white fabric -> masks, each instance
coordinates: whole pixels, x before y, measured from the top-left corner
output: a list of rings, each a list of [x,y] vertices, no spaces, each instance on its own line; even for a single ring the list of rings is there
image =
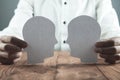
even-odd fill
[[[83,15],[87,15],[92,17],[98,21],[100,23],[102,31],[101,35],[101,39],[103,39],[120,36],[120,31],[118,19],[115,11],[112,6],[111,1],[112,0],[20,0],[17,9],[15,10],[15,14],[14,16],[10,22],[7,28],[0,32],[0,35],[10,35],[18,37],[22,39],[23,39],[22,32],[23,26],[27,20],[34,16],[43,16],[53,21],[56,27],[56,33],[55,31],[56,38],[58,42],[58,44],[54,47],[57,49],[61,50],[65,50],[69,48],[69,45],[63,43],[64,40],[67,40],[68,34],[67,30],[67,26],[72,19],[78,16]],[[66,24],[63,24],[64,21],[66,21]],[[67,2],[67,4],[63,4],[66,2]]]

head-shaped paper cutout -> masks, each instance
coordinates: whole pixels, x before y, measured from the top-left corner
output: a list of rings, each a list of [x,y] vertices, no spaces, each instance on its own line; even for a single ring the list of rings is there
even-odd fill
[[[29,46],[25,49],[28,53],[28,63],[33,64],[43,62],[44,59],[53,55],[54,49],[54,44],[56,43],[55,34],[55,27],[53,23],[49,20],[46,18],[42,17],[38,16],[40,17],[34,17],[28,20],[24,26],[23,31],[23,35],[24,39],[28,44]],[[69,34],[67,42],[67,44],[68,42],[71,48],[71,53],[73,56],[81,58],[81,61],[85,63],[93,63],[97,62],[97,55],[94,51],[94,45],[97,40],[99,40],[101,31],[100,28],[100,27],[96,20],[90,17],[86,16],[79,16],[71,21],[68,26],[68,34]]]
[[[97,61],[97,55],[94,51],[94,46],[96,42],[97,41],[99,40],[101,32],[100,26],[95,19],[92,18],[88,16],[80,16],[76,18],[71,21],[68,26],[68,34],[69,34],[67,42],[67,44],[68,42],[71,48],[71,55],[77,57],[79,57],[80,58],[82,62],[87,63],[96,63]]]
[[[55,34],[55,27],[53,23],[49,20],[46,18],[42,17],[38,16],[40,17],[34,17],[28,20],[24,26],[23,30],[23,34],[24,40],[28,43],[28,47],[24,50],[26,50],[28,54],[28,63],[33,64],[43,62],[44,59],[53,55],[54,49],[54,44],[56,43]]]

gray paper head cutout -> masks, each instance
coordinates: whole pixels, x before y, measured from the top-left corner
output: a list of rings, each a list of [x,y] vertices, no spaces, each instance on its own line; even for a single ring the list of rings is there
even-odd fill
[[[24,26],[23,30],[23,34],[24,40],[28,43],[28,47],[24,50],[26,50],[28,54],[28,63],[33,64],[43,62],[44,59],[48,57],[53,56],[54,48],[54,44],[57,42],[55,38],[55,27],[53,23],[49,20],[46,18],[42,17],[38,16],[40,17],[34,17],[28,20]],[[97,55],[94,51],[94,46],[95,42],[99,40],[101,31],[99,24],[98,25],[97,21],[90,17],[86,16],[79,16],[71,21],[68,26],[68,37],[67,44],[68,42],[71,48],[71,55],[77,57],[81,58],[81,61],[85,63],[96,63],[97,61]]]
[[[71,21],[68,26],[68,34],[69,34],[68,38],[67,43],[69,43],[71,50],[71,55],[77,57],[79,57],[80,58],[82,62],[87,63],[96,63],[97,61],[97,55],[94,51],[94,48],[95,42],[99,40],[101,32],[100,26],[95,19],[92,18],[87,16],[80,16],[76,18]]]
[[[28,63],[33,64],[43,62],[44,59],[48,57],[53,56],[54,50],[54,44],[56,43],[55,34],[55,27],[53,23],[49,20],[46,18],[42,17],[38,16],[40,17],[34,17],[28,20],[24,26],[23,30],[23,34],[24,40],[28,43],[28,47],[24,50],[26,50],[28,54]]]

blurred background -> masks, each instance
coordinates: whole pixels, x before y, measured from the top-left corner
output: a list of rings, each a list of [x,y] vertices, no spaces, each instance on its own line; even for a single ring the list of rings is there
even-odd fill
[[[14,10],[17,6],[17,4],[19,0],[0,0],[0,30],[1,30],[6,27],[8,26],[10,20],[14,14]],[[112,0],[113,6],[115,9],[117,13],[119,18],[119,23],[120,21],[120,0]]]

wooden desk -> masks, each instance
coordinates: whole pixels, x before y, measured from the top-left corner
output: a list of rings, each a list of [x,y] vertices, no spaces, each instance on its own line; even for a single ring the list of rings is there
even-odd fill
[[[55,61],[60,64],[55,64],[54,60],[53,63],[51,62],[51,64],[57,65],[52,67],[46,66],[41,65],[43,64],[37,65],[27,65],[26,60],[26,54],[24,54],[23,58],[20,62],[13,65],[5,66],[7,65],[0,65],[0,80],[120,80],[120,65],[119,63],[114,65],[108,65],[104,63],[102,63],[104,62],[100,59],[98,64],[91,65],[79,64],[81,63],[77,64],[76,65],[78,59],[76,57],[75,64],[71,63],[67,64],[66,65],[67,61],[68,58],[64,59],[66,57],[59,56],[60,57],[49,58],[48,61],[51,61],[53,60],[51,59],[56,59],[59,61]],[[57,56],[59,52],[57,53],[56,51]],[[72,59],[75,59],[73,56]],[[56,58],[60,58],[58,59]],[[64,63],[65,61],[66,63]]]

